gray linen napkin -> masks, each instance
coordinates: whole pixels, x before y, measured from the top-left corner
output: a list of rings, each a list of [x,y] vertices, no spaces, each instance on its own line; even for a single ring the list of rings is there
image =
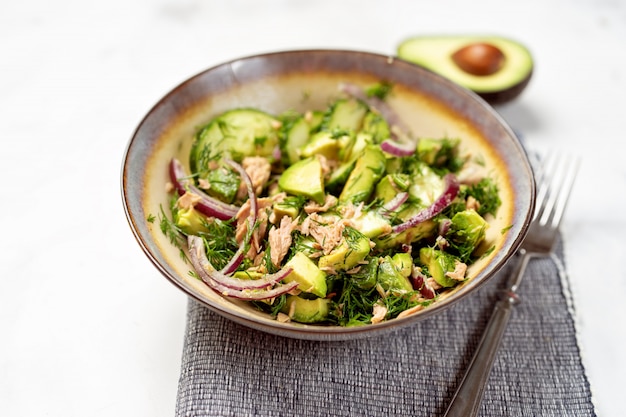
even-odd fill
[[[443,414],[469,362],[492,310],[496,295],[512,266],[508,265],[487,285],[440,316],[429,318],[410,327],[385,336],[348,342],[314,342],[281,338],[250,329],[228,321],[190,299],[175,416],[435,416]],[[552,258],[531,261],[520,294],[522,301],[514,311],[486,390],[481,412],[481,416],[595,416],[588,380],[580,357],[568,280],[563,262],[563,248],[561,244]]]

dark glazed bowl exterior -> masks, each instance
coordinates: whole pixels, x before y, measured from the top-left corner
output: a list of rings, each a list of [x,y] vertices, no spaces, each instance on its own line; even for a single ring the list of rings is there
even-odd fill
[[[249,327],[287,337],[316,340],[344,340],[381,334],[435,315],[472,293],[490,279],[516,251],[526,234],[534,206],[535,187],[531,168],[524,150],[513,132],[491,106],[475,94],[421,67],[392,57],[366,52],[338,50],[305,50],[279,52],[241,58],[215,66],[188,79],[163,97],[147,114],[131,137],[124,154],[121,181],[123,205],[132,233],[149,259],[168,280],[191,297],[222,316]],[[373,325],[349,328],[279,322],[241,303],[225,299],[188,276],[190,266],[181,259],[179,250],[170,244],[159,229],[158,220],[150,222],[147,218],[158,216],[161,207],[168,208],[165,189],[167,165],[173,154],[185,155],[196,127],[220,112],[239,106],[259,107],[274,113],[307,105],[326,104],[338,82],[347,81],[364,85],[382,80],[392,83],[398,92],[397,104],[402,117],[415,122],[416,130],[423,129],[424,134],[435,134],[439,131],[467,132],[478,137],[503,181],[505,193],[501,226],[509,228],[506,233],[497,233],[495,249],[486,261],[473,272],[473,277],[450,294],[414,315]],[[422,112],[431,112],[435,116],[421,117]]]

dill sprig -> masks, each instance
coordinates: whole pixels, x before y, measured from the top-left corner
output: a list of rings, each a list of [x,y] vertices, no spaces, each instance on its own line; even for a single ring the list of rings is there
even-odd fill
[[[204,240],[207,257],[213,266],[218,270],[224,267],[230,260],[238,249],[238,244],[235,238],[235,228],[232,220],[224,221],[214,218],[205,223],[207,231],[198,233]]]
[[[499,190],[496,181],[490,177],[486,177],[481,180],[467,189],[467,195],[473,197],[480,202],[480,206],[477,212],[482,216],[489,214],[495,215],[501,204],[501,200],[499,196]]]
[[[269,302],[268,300],[260,301],[251,301],[251,304],[255,306],[259,310],[266,313],[270,314],[272,317],[276,317],[277,315],[282,309],[285,305],[287,300],[287,296],[283,294],[282,296],[277,297]]]
[[[168,216],[165,212],[162,205],[160,205],[160,212],[158,216],[159,223],[160,229],[163,234],[168,237],[170,243],[179,249],[179,255],[183,260],[187,261],[187,257],[183,249],[185,244],[186,240],[184,235],[180,229]]]
[[[343,231],[342,234],[345,239],[348,246],[352,249],[358,249],[360,241],[366,237],[362,233],[354,228],[349,226],[346,226]]]
[[[365,92],[368,97],[376,97],[384,101],[393,88],[393,84],[389,82],[384,81],[368,86],[365,90]]]
[[[372,314],[374,305],[380,297],[375,285],[363,285],[363,280],[346,273],[341,273],[329,278],[329,286],[336,295],[333,297],[329,317],[330,321],[342,326],[349,326],[367,324],[371,322]]]
[[[385,296],[382,300],[384,304],[388,311],[387,314],[387,318],[395,318],[402,312],[423,303],[416,301],[419,291],[412,291],[414,292],[400,293],[395,293],[391,292]]]
[[[268,273],[272,274],[278,271],[280,266],[276,266],[272,261],[271,256],[271,246],[268,242],[267,244],[263,256],[263,262]]]

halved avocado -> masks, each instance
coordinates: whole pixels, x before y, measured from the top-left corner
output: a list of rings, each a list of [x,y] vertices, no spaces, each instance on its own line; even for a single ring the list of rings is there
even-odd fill
[[[489,103],[494,104],[499,104],[507,102],[517,97],[524,89],[529,82],[533,71],[533,59],[528,49],[520,43],[511,39],[498,36],[470,36],[423,36],[413,37],[401,42],[397,49],[398,57],[424,67],[449,79],[475,92]]]

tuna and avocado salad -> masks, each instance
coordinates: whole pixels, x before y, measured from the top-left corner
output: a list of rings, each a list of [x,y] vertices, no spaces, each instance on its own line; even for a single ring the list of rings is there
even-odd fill
[[[467,267],[491,250],[484,236],[501,203],[496,180],[471,169],[480,164],[480,158],[461,150],[462,137],[415,137],[386,101],[394,86],[381,83],[362,88],[352,84],[341,84],[336,98],[325,108],[270,114],[259,108],[236,108],[218,115],[196,131],[187,164],[173,157],[169,167],[170,208],[162,208],[159,217],[161,229],[190,264],[190,274],[223,296],[246,301],[280,321],[344,326],[367,325],[406,316],[426,308],[448,291],[467,280]]]

